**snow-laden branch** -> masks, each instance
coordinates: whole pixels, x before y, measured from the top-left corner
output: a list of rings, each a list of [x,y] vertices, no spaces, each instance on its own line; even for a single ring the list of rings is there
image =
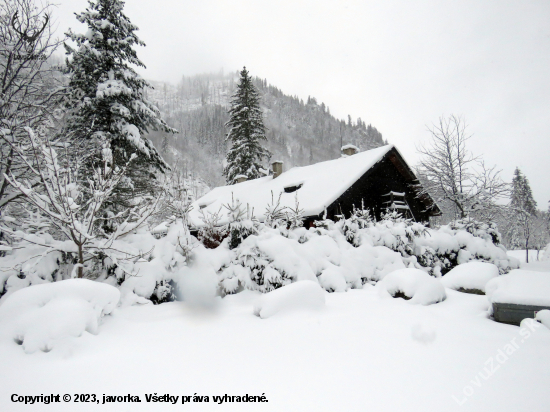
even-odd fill
[[[32,180],[23,180],[11,174],[3,176],[22,196],[25,201],[35,207],[45,219],[60,232],[65,239],[74,245],[73,252],[78,252],[78,276],[82,278],[84,262],[89,259],[86,255],[117,249],[112,247],[116,240],[141,227],[157,208],[161,195],[153,199],[143,200],[125,213],[125,219],[108,236],[100,227],[105,220],[101,215],[102,208],[110,200],[125,174],[134,156],[121,168],[112,166],[112,153],[109,145],[104,143],[99,164],[85,165],[82,158],[59,154],[47,138],[42,139],[35,134],[32,129],[27,128],[34,159],[25,159],[33,176]],[[65,242],[42,242],[21,232],[6,228],[6,232],[15,238],[51,249],[67,251]],[[79,172],[91,175],[85,180],[79,178]],[[39,182],[38,187],[31,182]]]

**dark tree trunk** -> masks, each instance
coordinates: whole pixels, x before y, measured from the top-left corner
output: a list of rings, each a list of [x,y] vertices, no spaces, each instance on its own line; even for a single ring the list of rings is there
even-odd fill
[[[77,276],[78,278],[82,278],[83,276],[83,262],[84,264],[83,257],[83,251],[82,246],[80,243],[78,246],[78,262],[79,266],[77,272]]]

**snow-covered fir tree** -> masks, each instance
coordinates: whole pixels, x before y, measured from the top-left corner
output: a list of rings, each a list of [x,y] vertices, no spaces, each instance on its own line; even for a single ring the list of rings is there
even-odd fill
[[[69,138],[87,151],[94,153],[106,143],[112,147],[114,165],[119,167],[125,164],[132,155],[136,155],[132,166],[128,171],[128,178],[124,190],[119,191],[118,202],[123,206],[137,196],[155,191],[155,172],[164,172],[168,167],[149,139],[144,136],[150,128],[167,132],[176,132],[161,119],[159,110],[147,99],[146,90],[151,86],[135,72],[132,66],[146,67],[138,58],[133,46],[145,44],[134,33],[138,29],[123,12],[124,2],[119,0],[90,0],[87,10],[76,15],[77,19],[88,27],[86,34],[77,34],[71,31],[66,34],[76,45],[76,49],[65,43],[67,55],[67,69],[70,76],[69,90],[75,99],[80,98],[81,104],[68,121],[67,130]],[[92,161],[96,163],[101,161],[98,154]]]
[[[528,180],[517,167],[516,167],[512,181],[512,188],[510,205],[515,211],[523,214],[532,215],[536,214],[537,209],[536,208],[537,205],[532,193]]]
[[[264,125],[262,112],[260,108],[260,97],[245,66],[240,73],[240,82],[231,102],[231,107],[229,111],[230,119],[226,124],[229,129],[226,140],[231,141],[232,145],[226,156],[227,163],[223,173],[228,184],[236,184],[238,176],[244,176],[248,179],[255,179],[262,176],[260,169],[262,168],[260,163],[262,159],[271,157],[269,151],[262,145],[262,141],[267,142],[266,129]]]
[[[530,241],[537,225],[536,221],[537,213],[536,205],[528,180],[516,166],[512,183],[510,206],[510,219],[509,217],[510,226],[509,231],[511,240],[510,241],[512,247],[519,248],[525,248],[527,252],[530,246]],[[528,260],[528,254],[526,258]]]

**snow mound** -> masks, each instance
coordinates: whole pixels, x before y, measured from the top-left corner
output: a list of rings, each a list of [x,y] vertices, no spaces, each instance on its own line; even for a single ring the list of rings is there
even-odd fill
[[[535,319],[541,323],[549,329],[550,329],[550,310],[545,309],[540,311],[536,314]]]
[[[512,270],[509,274],[500,276],[491,280],[487,283],[485,288],[488,299],[492,303],[504,303],[530,305],[545,306],[550,306],[550,273],[544,272],[536,272],[518,269]]]
[[[31,286],[17,291],[5,299],[0,307],[0,338],[11,339],[22,346],[26,353],[32,353],[38,350],[48,352],[58,343],[70,337],[79,337],[86,331],[93,334],[97,334],[99,322],[102,316],[111,312],[119,302],[120,296],[119,290],[112,286],[106,284],[84,279],[71,279],[52,283]]]
[[[325,291],[321,288],[317,282],[307,280],[296,282],[272,291],[261,296],[254,304],[254,314],[263,319],[270,317],[280,312],[299,309],[321,309],[325,304]]]
[[[329,267],[324,270],[320,276],[318,276],[318,282],[326,291],[331,292],[344,292],[348,289],[345,277],[344,276],[342,268],[334,265],[330,265]]]
[[[409,300],[410,303],[426,305],[440,302],[446,299],[445,289],[441,282],[420,269],[407,268],[394,271],[385,276],[378,284],[393,297],[402,297]]]
[[[441,282],[445,287],[456,290],[475,293],[477,291],[485,293],[485,286],[489,280],[493,279],[499,275],[499,271],[497,266],[493,264],[484,262],[472,261],[457,266],[442,277]]]

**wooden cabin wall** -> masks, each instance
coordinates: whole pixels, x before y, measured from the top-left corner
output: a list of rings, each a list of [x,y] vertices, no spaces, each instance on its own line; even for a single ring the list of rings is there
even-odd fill
[[[367,172],[338,199],[327,209],[327,217],[334,219],[336,215],[343,214],[348,219],[353,209],[353,205],[360,209],[362,199],[364,202],[364,207],[369,209],[374,212],[375,218],[378,220],[385,209],[382,204],[390,198],[381,196],[391,191],[405,192],[405,198],[416,221],[429,222],[429,213],[424,211],[425,207],[420,200],[415,198],[415,192],[410,188],[408,179],[399,172],[387,156]]]

